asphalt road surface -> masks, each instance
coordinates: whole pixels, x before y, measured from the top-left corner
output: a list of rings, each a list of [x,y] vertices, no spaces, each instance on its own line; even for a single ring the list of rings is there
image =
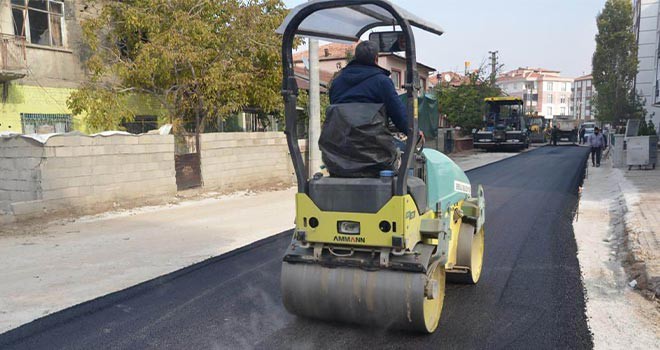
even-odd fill
[[[434,335],[422,335],[306,320],[288,314],[281,304],[279,285],[281,256],[290,239],[291,232],[283,233],[238,250],[131,288],[56,313],[0,335],[1,349],[164,349],[229,349],[256,348],[260,349],[441,348],[469,349],[474,348],[589,348],[593,346],[584,311],[585,305],[571,221],[577,206],[577,190],[583,176],[587,149],[577,147],[544,147],[467,173],[473,184],[484,184],[487,202],[486,253],[481,281],[475,286],[448,285],[441,324]]]

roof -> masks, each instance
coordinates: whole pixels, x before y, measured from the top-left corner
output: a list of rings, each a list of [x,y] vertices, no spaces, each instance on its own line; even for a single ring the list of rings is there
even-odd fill
[[[484,99],[485,102],[489,102],[501,104],[521,104],[524,102],[521,98],[509,96],[501,96],[497,97],[488,97]]]
[[[335,43],[328,43],[330,44],[321,45],[319,48],[319,60],[346,59],[347,53],[353,54],[358,43],[351,44]],[[305,51],[300,51],[293,54],[293,61],[300,61],[308,55],[308,50],[303,50]]]
[[[560,71],[542,68],[519,67],[520,68],[506,72],[497,77],[497,81],[500,82],[512,81],[529,80],[555,80],[570,81],[574,79],[560,76]]]
[[[319,46],[319,61],[346,60],[348,55],[346,53],[353,54],[357,43],[352,44],[332,43]],[[294,62],[300,62],[308,56],[308,50],[305,50],[294,53],[293,58]],[[380,53],[378,57],[394,57],[404,61],[407,59],[403,55],[395,53]],[[416,64],[430,71],[435,71],[435,68],[419,62]]]
[[[309,90],[309,73],[307,69],[303,67],[299,67],[295,66],[294,69],[296,80],[299,88],[305,90]],[[321,70],[319,72],[319,76],[321,88],[321,92],[327,92],[327,89],[335,74],[327,71]]]
[[[583,80],[593,80],[593,76],[590,74],[582,76],[574,79],[576,80],[574,81]]]
[[[306,17],[297,28],[296,34],[328,40],[335,40],[355,42],[367,31],[373,28],[387,26],[391,27],[398,23],[392,14],[383,7],[372,4],[362,4],[355,0],[355,5],[321,9]],[[394,10],[414,27],[439,35],[444,33],[442,28],[417,16],[386,0],[376,0],[380,3]],[[297,6],[291,10],[276,32],[282,35],[290,23],[301,11],[332,4],[336,0],[314,0]]]
[[[430,84],[435,86],[441,83],[445,84],[449,84],[449,85],[454,87],[463,85],[469,82],[469,78],[465,76],[455,72],[448,71],[432,75],[429,79]]]

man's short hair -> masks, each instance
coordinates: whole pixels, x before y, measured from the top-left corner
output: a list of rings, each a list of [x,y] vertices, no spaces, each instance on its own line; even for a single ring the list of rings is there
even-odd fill
[[[354,59],[359,63],[367,65],[373,65],[375,62],[378,55],[379,50],[378,46],[375,42],[371,41],[363,41],[356,47],[355,52]]]

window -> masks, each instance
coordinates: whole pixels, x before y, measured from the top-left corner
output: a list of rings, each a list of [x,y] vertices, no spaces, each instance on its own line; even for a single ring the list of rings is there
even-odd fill
[[[513,85],[513,90],[516,91],[518,90],[518,85],[519,84],[515,83]]]
[[[592,90],[587,90],[586,93],[586,97],[588,98],[592,96]]]
[[[43,114],[21,113],[21,120],[23,132],[25,134],[30,134],[63,133],[71,131],[72,123],[71,115],[67,114]]]
[[[566,98],[565,96],[561,96],[560,98],[560,102],[561,104],[565,104],[566,102]]]
[[[547,102],[549,103],[553,103],[553,95],[551,94],[547,96]]]
[[[565,107],[561,107],[560,110],[560,114],[562,115],[566,115],[566,109]]]
[[[561,91],[566,91],[567,89],[567,83],[560,83],[561,89]]]
[[[547,107],[547,114],[545,115],[549,116],[552,116],[553,111],[552,107]]]
[[[547,90],[549,91],[553,91],[553,83],[551,82],[547,82]]]
[[[400,89],[401,87],[401,71],[395,70],[397,69],[392,69],[391,74],[391,78],[393,82],[396,89]]]
[[[589,87],[591,87],[592,83],[592,82],[591,80],[587,80],[586,82],[586,86]]]
[[[577,82],[577,87],[578,89],[582,87],[582,81],[578,81],[580,82]]]
[[[14,35],[25,37],[29,43],[41,45],[61,47],[63,46],[62,26],[63,22],[63,2],[50,0],[11,0],[14,31]]]

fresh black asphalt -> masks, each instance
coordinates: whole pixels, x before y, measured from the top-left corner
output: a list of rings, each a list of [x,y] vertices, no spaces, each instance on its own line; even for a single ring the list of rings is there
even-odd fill
[[[589,348],[593,346],[584,311],[585,303],[572,227],[572,221],[577,203],[577,191],[585,170],[586,149],[577,147],[545,147],[468,172],[473,184],[483,184],[486,190],[487,210],[486,253],[481,281],[477,286],[448,285],[439,331],[432,335],[413,334],[306,320],[289,315],[281,305],[279,286],[281,257],[292,232],[285,232],[238,250],[131,288],[61,311],[0,335],[1,349],[298,349],[404,348],[501,349],[525,349]]]

